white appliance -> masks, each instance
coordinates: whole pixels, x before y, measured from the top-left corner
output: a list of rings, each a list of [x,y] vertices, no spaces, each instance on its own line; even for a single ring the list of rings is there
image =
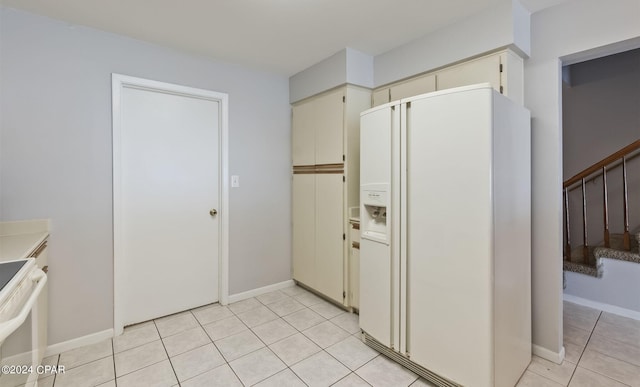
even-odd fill
[[[530,115],[528,111],[492,89],[489,83],[445,90],[396,101],[361,113],[361,169],[360,324],[366,343],[436,384],[443,386],[514,386],[531,359],[530,186]]]
[[[47,277],[45,273],[37,267],[35,259],[31,258],[0,263],[0,367],[0,386],[4,387],[23,386],[31,387],[36,385],[39,374],[43,372],[40,366],[46,345],[47,337],[47,308],[46,289]]]

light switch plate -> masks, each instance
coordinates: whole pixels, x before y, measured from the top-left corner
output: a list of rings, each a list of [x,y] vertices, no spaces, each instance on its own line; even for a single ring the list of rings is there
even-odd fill
[[[239,176],[237,175],[232,175],[231,178],[231,186],[234,187],[232,188],[239,187]]]

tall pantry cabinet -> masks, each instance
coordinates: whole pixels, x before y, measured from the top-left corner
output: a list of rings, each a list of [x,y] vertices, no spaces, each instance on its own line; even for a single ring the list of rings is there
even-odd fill
[[[292,110],[293,206],[293,278],[298,282],[345,306],[350,306],[346,296],[349,286],[347,233],[349,229],[348,207],[359,207],[359,113],[371,107],[371,90],[349,85],[345,85],[294,104]]]

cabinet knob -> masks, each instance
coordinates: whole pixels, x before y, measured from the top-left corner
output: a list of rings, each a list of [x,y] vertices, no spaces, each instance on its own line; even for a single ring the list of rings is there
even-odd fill
[[[217,214],[217,210],[215,209],[211,209],[209,212],[210,215],[212,216],[216,216]]]

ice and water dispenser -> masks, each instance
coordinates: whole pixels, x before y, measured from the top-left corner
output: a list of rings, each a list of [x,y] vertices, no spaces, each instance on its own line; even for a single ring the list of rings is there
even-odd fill
[[[369,184],[361,186],[361,200],[362,204],[361,213],[361,238],[363,238],[389,245],[390,230],[387,215],[390,200],[389,193],[389,184]]]

